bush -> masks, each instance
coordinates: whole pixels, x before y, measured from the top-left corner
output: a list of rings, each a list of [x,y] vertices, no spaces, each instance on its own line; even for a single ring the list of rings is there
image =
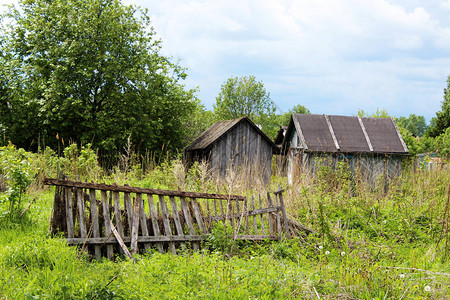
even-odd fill
[[[7,210],[0,215],[0,220],[6,218],[10,221],[16,220],[19,218],[25,194],[26,189],[32,181],[32,170],[30,162],[32,155],[23,149],[17,149],[11,144],[0,148],[0,174],[4,180],[4,184],[6,187],[6,198],[2,201],[0,197],[0,204],[7,202]]]

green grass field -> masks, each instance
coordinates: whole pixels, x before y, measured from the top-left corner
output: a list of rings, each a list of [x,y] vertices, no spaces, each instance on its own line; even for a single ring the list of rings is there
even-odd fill
[[[450,282],[449,200],[450,171],[446,169],[427,172],[406,167],[403,175],[393,182],[387,192],[378,188],[372,189],[348,175],[345,169],[337,173],[324,168],[313,178],[303,178],[292,186],[287,186],[284,178],[273,178],[273,186],[281,185],[286,189],[285,200],[289,216],[315,231],[312,235],[276,242],[228,242],[232,247],[221,248],[215,243],[224,242],[220,231],[215,231],[199,252],[193,252],[188,247],[175,256],[171,254],[160,254],[155,251],[138,255],[135,263],[125,258],[118,258],[117,262],[88,260],[76,247],[67,246],[63,238],[50,237],[48,232],[54,189],[39,187],[37,176],[16,204],[20,212],[35,198],[29,210],[21,217],[11,217],[11,190],[0,194],[0,299],[290,299],[391,299],[448,299]],[[246,195],[263,191],[263,187],[250,187],[247,183],[234,180],[220,186],[208,179],[200,165],[186,174],[179,166],[179,161],[175,160],[145,171],[137,165],[126,171],[117,171],[106,175],[96,168],[72,169],[76,172],[91,170],[80,175],[107,182],[127,183],[134,186],[174,189],[181,188],[192,191],[204,190],[213,192],[228,191]],[[51,159],[36,155],[23,158],[30,170],[48,170],[41,176],[53,176],[56,172]],[[32,179],[33,171],[21,175]]]

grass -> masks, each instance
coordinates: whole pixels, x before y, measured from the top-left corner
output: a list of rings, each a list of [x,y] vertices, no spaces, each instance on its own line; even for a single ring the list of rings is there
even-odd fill
[[[221,232],[213,232],[211,237],[200,252],[192,252],[189,247],[176,256],[154,252],[137,256],[137,263],[123,258],[114,263],[106,260],[92,262],[79,253],[78,249],[66,245],[63,239],[49,236],[48,231],[54,189],[42,188],[36,180],[28,190],[22,202],[24,206],[35,198],[31,207],[19,220],[0,219],[0,299],[193,299],[297,299],[446,299],[450,297],[448,289],[450,285],[449,200],[450,170],[442,169],[428,172],[407,167],[401,176],[392,183],[387,193],[380,189],[372,189],[349,174],[343,165],[340,173],[324,168],[314,177],[301,177],[291,186],[287,186],[285,179],[276,177],[270,190],[274,190],[279,185],[286,189],[285,200],[290,217],[314,230],[316,234],[278,242],[237,242],[220,247]],[[248,195],[266,190],[262,185],[253,186],[236,175],[221,185],[208,179],[206,166],[198,165],[186,173],[178,160],[169,161],[145,171],[137,165],[127,165],[126,170],[119,168],[108,174],[101,170],[87,157],[83,162],[92,173],[76,166],[67,169],[83,173],[78,175],[87,178],[91,175],[101,181],[145,187],[175,189],[179,187],[192,191],[227,192]],[[27,160],[31,167],[44,171],[50,158],[53,164],[45,172],[56,174],[53,156],[47,154],[47,158],[35,156]],[[0,195],[0,212],[3,216],[8,209],[7,192]],[[79,164],[76,158],[63,163]]]

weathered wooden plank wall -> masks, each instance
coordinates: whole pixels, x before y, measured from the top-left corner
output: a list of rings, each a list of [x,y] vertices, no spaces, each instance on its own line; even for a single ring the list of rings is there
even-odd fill
[[[401,167],[403,156],[390,155],[374,154],[370,155],[366,154],[344,155],[335,155],[324,153],[313,153],[300,151],[293,155],[289,152],[288,161],[288,165],[287,172],[288,178],[298,178],[302,173],[311,174],[309,175],[315,174],[320,166],[323,165],[336,169],[338,162],[346,162],[354,174],[360,176],[361,180],[368,183],[373,187],[379,182],[380,178],[385,178],[385,185],[401,173]]]
[[[260,176],[266,182],[270,181],[273,150],[270,144],[262,142],[262,137],[247,122],[242,122],[218,139],[205,157],[210,157],[211,168],[215,174],[223,177],[227,175],[227,170],[240,171],[244,170],[252,172],[250,176]]]

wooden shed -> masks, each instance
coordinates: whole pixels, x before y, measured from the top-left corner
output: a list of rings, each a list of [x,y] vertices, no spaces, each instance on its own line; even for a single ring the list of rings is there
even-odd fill
[[[216,122],[199,136],[189,147],[185,149],[185,157],[189,166],[196,161],[207,161],[214,175],[223,177],[227,175],[230,170],[237,171],[250,171],[253,176],[257,176],[262,179],[266,183],[270,181],[271,173],[272,155],[279,153],[279,149],[248,117],[243,117],[236,119]]]
[[[348,116],[293,114],[286,132],[282,147],[282,151],[286,159],[286,172],[290,183],[303,172],[315,172],[317,161],[323,161],[327,157],[327,163],[335,164],[339,161],[348,161],[352,171],[359,170],[359,174],[374,185],[381,175],[386,180],[401,173],[401,162],[403,157],[409,155],[408,149],[404,142],[396,124],[394,118],[373,118]]]

